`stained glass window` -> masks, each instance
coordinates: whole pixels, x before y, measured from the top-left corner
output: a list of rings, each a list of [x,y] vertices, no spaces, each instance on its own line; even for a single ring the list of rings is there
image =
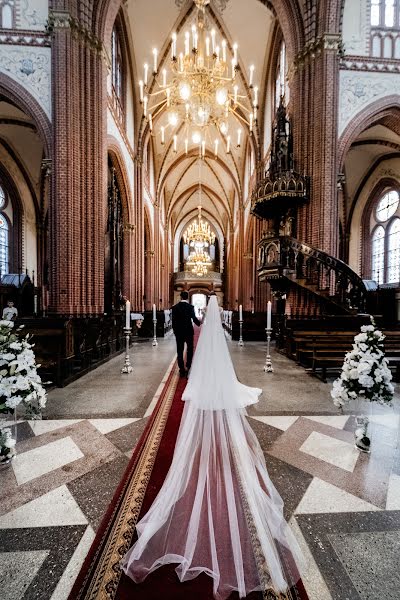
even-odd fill
[[[0,185],[0,209],[1,209],[5,206],[6,200],[6,196],[4,191],[2,187]]]
[[[389,227],[388,234],[387,274],[387,283],[395,283],[400,281],[400,219],[396,218]]]
[[[9,230],[7,221],[4,216],[0,212],[0,275],[7,274],[9,271]]]
[[[384,194],[384,195],[379,202],[376,209],[376,217],[379,221],[384,222],[388,220],[396,211],[398,207],[399,203],[399,196],[398,191],[392,190]]]
[[[384,283],[384,251],[385,231],[382,226],[378,226],[375,230],[372,237],[372,279],[379,284]]]

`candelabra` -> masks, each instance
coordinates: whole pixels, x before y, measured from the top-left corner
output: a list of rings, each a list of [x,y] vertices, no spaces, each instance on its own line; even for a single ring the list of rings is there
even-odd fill
[[[157,328],[157,319],[153,319],[153,339],[152,346],[158,346],[157,337],[156,326]]]
[[[125,327],[124,330],[126,344],[125,355],[125,360],[124,365],[121,371],[122,374],[126,373],[127,374],[132,373],[133,369],[130,362],[129,349],[129,345],[131,330],[131,328]]]
[[[243,318],[242,320],[239,320],[239,337],[238,346],[244,346],[244,344],[242,336]]]
[[[264,372],[269,373],[269,372],[273,372],[273,370],[270,353],[270,342],[271,338],[272,328],[266,328],[267,340],[267,348],[266,361],[264,367]]]

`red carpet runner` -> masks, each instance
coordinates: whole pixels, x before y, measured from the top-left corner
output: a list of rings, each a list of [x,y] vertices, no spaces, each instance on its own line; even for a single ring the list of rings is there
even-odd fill
[[[135,540],[135,524],[147,511],[162,485],[171,463],[184,404],[181,399],[186,383],[186,379],[179,378],[176,364],[166,383],[157,405],[136,448],[128,467],[100,527],[93,544],[70,595],[70,600],[196,600],[213,600],[212,579],[203,573],[191,581],[180,583],[173,565],[167,565],[150,574],[141,584],[136,584],[119,570],[119,561]],[[298,581],[284,598],[288,600],[309,600],[301,580]],[[262,600],[262,593],[253,593],[247,596],[247,600]],[[292,570],[291,557],[284,556],[289,572]],[[230,595],[229,600],[238,600],[238,593]]]

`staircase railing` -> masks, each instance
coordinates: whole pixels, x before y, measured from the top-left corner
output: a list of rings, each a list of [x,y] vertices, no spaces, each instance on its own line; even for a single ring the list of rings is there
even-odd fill
[[[260,279],[272,281],[281,278],[285,278],[334,303],[347,312],[363,312],[365,308],[367,291],[363,281],[346,263],[322,251],[291,237],[282,236],[277,238],[264,238],[258,244],[258,274]]]

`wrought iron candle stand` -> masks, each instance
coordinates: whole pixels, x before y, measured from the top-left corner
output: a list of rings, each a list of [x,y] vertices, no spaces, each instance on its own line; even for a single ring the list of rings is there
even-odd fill
[[[133,369],[130,362],[129,349],[130,336],[131,332],[131,328],[129,327],[130,328],[125,327],[124,330],[126,344],[125,357],[125,362],[123,367],[121,370],[122,374],[126,373],[127,374],[132,373]]]
[[[238,346],[244,347],[244,344],[242,336],[243,320],[244,319],[240,320],[239,321],[239,326],[240,330],[239,337]]]
[[[266,361],[264,367],[264,372],[269,373],[274,371],[272,365],[270,353],[270,343],[272,331],[272,328],[266,328],[267,340],[267,350]]]
[[[153,347],[158,346],[156,330],[157,324],[157,319],[153,319],[153,332],[154,332],[152,345]]]

